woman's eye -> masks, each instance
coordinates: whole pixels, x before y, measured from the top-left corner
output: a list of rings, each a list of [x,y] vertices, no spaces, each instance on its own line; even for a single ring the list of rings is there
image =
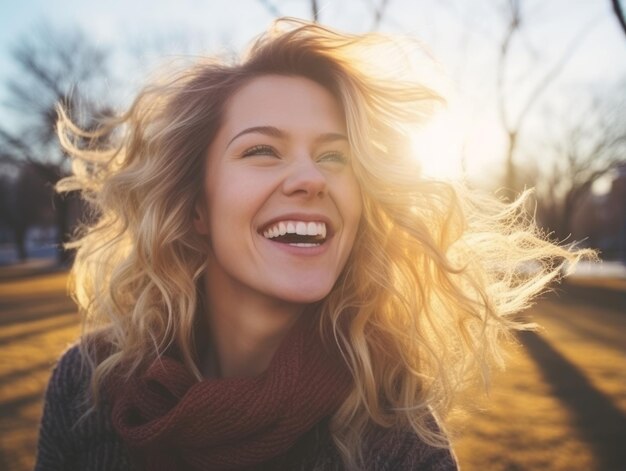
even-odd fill
[[[318,159],[318,161],[334,162],[341,163],[348,163],[348,158],[344,153],[337,151],[331,151],[333,152],[328,152],[321,155]]]
[[[277,156],[277,153],[273,147],[265,145],[257,145],[253,147],[246,150],[242,153],[242,157],[246,157],[251,156],[258,155]]]

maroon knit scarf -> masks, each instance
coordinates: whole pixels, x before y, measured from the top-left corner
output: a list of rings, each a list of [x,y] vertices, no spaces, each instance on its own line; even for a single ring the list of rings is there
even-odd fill
[[[346,397],[352,384],[351,377],[338,355],[330,353],[323,344],[311,320],[299,320],[291,330],[275,354],[269,367],[262,375],[254,378],[233,378],[196,380],[181,362],[170,356],[165,356],[154,362],[142,376],[125,383],[118,382],[112,385],[112,419],[114,427],[127,445],[140,466],[148,470],[230,470],[247,469],[284,454],[308,431],[323,419],[333,414]]]

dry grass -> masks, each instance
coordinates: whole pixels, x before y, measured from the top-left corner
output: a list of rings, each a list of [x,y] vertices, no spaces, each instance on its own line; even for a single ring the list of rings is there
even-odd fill
[[[57,273],[0,282],[0,469],[20,471],[33,469],[38,425],[41,414],[41,400],[52,367],[57,357],[78,334],[78,318],[74,304],[66,295],[66,273]]]
[[[574,425],[572,414],[552,393],[550,386],[544,381],[538,367],[520,346],[512,355],[505,372],[496,374],[488,399],[481,397],[477,406],[483,408],[467,417],[454,447],[464,470],[541,470],[564,471],[599,469],[590,448],[580,436]]]
[[[613,290],[607,297],[618,300],[618,304],[602,307],[602,299],[591,298],[580,292],[574,297],[571,292],[545,298],[528,313],[543,327],[538,332],[521,335],[522,344],[514,348],[506,371],[496,374],[489,398],[477,401],[485,409],[470,416],[456,442],[456,452],[465,470],[485,470],[626,471],[626,353],[626,290],[619,297]],[[586,288],[577,283],[574,289]],[[593,291],[594,298],[603,295]]]
[[[522,337],[523,344],[512,348],[507,370],[496,375],[489,397],[471,397],[477,410],[463,420],[456,418],[454,422],[459,429],[455,448],[463,470],[547,470],[558,471],[626,469],[621,467],[626,461],[620,439],[624,440],[626,409],[626,315],[619,307],[592,307],[586,302],[569,302],[550,298],[541,302],[531,313],[545,328],[540,333]],[[66,295],[66,274],[61,272],[8,278],[5,271],[0,283],[0,470],[32,470],[44,388],[55,359],[79,335],[78,318],[73,304]]]

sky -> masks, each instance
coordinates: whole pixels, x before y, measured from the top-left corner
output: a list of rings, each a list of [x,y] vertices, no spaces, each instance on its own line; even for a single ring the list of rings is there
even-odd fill
[[[239,50],[267,27],[275,14],[311,18],[309,1],[303,0],[110,0],[106,1],[68,0],[0,0],[0,119],[8,119],[1,102],[5,99],[4,83],[15,72],[9,49],[45,25],[60,29],[78,26],[104,47],[125,48],[156,38],[175,44],[177,36],[193,37],[192,49],[214,51],[225,46]],[[497,41],[502,37],[504,24],[499,13],[504,0],[390,0],[379,29],[383,32],[408,34],[421,40],[442,65],[455,87],[455,114],[435,125],[432,139],[426,139],[421,145],[434,145],[453,126],[459,131],[446,142],[450,145],[447,158],[425,163],[432,172],[455,174],[460,168],[459,162],[453,161],[460,145],[467,154],[466,170],[477,174],[499,166],[505,141],[497,119],[494,94]],[[575,53],[533,111],[535,115],[530,121],[529,132],[541,126],[541,113],[550,108],[566,108],[587,90],[608,88],[626,77],[626,36],[620,29],[610,10],[610,0],[522,0],[525,15],[524,36],[515,43],[508,78],[509,109],[513,118],[523,105],[527,94],[557,60],[572,41],[580,40]],[[371,5],[380,0],[318,0],[322,24],[351,32],[366,32],[372,25]],[[142,76],[134,70],[132,80],[142,82]],[[175,53],[175,45],[169,51]]]

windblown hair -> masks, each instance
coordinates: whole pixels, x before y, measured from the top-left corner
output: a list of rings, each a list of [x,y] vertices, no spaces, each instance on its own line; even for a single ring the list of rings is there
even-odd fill
[[[446,447],[443,421],[459,392],[478,377],[487,382],[490,363],[501,361],[503,344],[513,330],[529,327],[516,317],[563,269],[584,254],[546,242],[524,211],[525,196],[510,205],[447,183],[424,178],[411,148],[411,136],[445,99],[421,72],[434,64],[412,65],[407,43],[376,34],[349,35],[295,20],[280,20],[255,42],[241,61],[202,61],[175,76],[144,89],[124,115],[106,122],[95,132],[82,132],[61,109],[58,130],[63,147],[73,158],[74,174],[58,184],[61,191],[81,190],[93,209],[93,222],[73,244],[77,249],[73,272],[73,292],[85,319],[84,351],[93,366],[92,391],[96,399],[107,378],[121,367],[127,376],[139,373],[172,344],[177,345],[188,368],[199,377],[193,334],[200,299],[199,280],[205,268],[207,246],[193,229],[194,207],[201,195],[207,149],[219,129],[229,97],[253,78],[268,74],[303,76],[321,84],[336,97],[345,114],[354,170],[361,187],[363,202],[361,228],[346,266],[329,295],[321,302],[320,327],[327,340],[337,343],[355,379],[355,387],[330,423],[333,438],[348,468],[355,468],[362,459],[360,444],[370,422],[387,427],[411,426],[424,442]],[[106,351],[94,347],[94,338],[105,339]],[[392,60],[392,66],[378,64],[381,59]],[[433,428],[432,415],[441,423]]]

